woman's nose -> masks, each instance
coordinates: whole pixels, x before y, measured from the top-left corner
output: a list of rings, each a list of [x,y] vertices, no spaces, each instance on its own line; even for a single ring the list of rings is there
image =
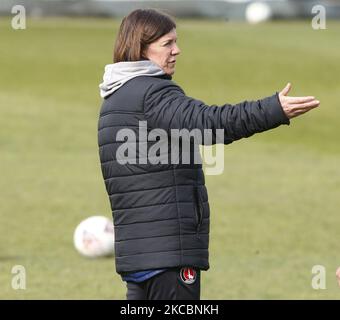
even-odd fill
[[[173,55],[177,55],[180,54],[181,50],[179,48],[177,44],[175,44],[173,49],[172,52]]]

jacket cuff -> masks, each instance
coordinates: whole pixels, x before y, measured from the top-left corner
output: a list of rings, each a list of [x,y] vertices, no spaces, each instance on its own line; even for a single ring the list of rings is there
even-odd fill
[[[263,99],[262,102],[265,111],[267,115],[268,123],[269,127],[272,128],[276,127],[283,124],[290,125],[290,120],[286,115],[284,112],[279,99],[278,92],[276,92],[273,96]]]

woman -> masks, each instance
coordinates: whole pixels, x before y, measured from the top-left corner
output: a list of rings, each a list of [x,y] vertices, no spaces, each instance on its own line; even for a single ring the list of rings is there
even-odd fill
[[[213,136],[202,143],[221,143],[228,144],[236,140],[286,124],[290,125],[290,119],[318,106],[320,102],[311,97],[296,98],[287,96],[291,86],[287,85],[281,92],[257,101],[246,101],[236,105],[208,106],[201,101],[186,96],[182,89],[171,80],[180,50],[177,45],[176,25],[172,18],[156,10],[136,10],[123,19],[114,48],[114,63],[106,66],[103,81],[100,85],[101,95],[104,99],[100,113],[98,131],[99,151],[103,176],[111,205],[115,228],[115,254],[116,270],[127,283],[127,299],[200,299],[200,272],[209,268],[208,254],[209,234],[209,207],[202,166],[191,158],[188,163],[183,161],[183,153],[192,157],[192,150],[184,150],[177,158],[172,156],[176,148],[183,151],[183,146],[173,145],[170,136],[176,129],[196,130],[200,134],[209,129]],[[161,153],[168,161],[154,161]],[[223,135],[217,139],[217,129],[223,130]],[[190,141],[190,147],[197,148],[197,143]],[[157,141],[154,130],[160,133]]]

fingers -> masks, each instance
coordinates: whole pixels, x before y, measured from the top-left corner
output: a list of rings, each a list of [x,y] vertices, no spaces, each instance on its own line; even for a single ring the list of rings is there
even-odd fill
[[[308,110],[315,107],[319,106],[320,102],[317,100],[312,100],[314,101],[292,105],[290,105],[290,109],[293,111],[304,110],[304,109]]]
[[[296,105],[299,106],[301,108],[312,106],[317,106],[321,103],[319,102],[321,101],[315,100],[305,103],[300,104]]]
[[[289,82],[284,89],[279,93],[284,96],[288,94],[291,88],[291,84]]]
[[[291,83],[288,83],[286,86],[279,94],[284,97],[289,104],[296,104],[305,103],[313,100],[316,98],[313,96],[297,97],[293,97],[285,96],[288,94],[291,89]]]
[[[292,112],[293,111],[301,111],[305,110],[307,111],[314,108],[319,106],[320,102],[318,101],[312,101],[312,102],[300,104],[291,107]]]
[[[304,97],[284,97],[286,98],[288,103],[293,104],[297,104],[310,102],[314,100],[315,100],[316,102],[315,97],[311,96],[308,96]]]
[[[305,113],[319,106],[320,102],[313,97],[289,97],[281,96],[279,97],[281,105],[284,111],[288,118],[292,118]]]
[[[311,102],[300,104],[294,105],[289,107],[289,117],[292,118],[298,116],[307,112],[319,106],[320,102],[316,100]]]

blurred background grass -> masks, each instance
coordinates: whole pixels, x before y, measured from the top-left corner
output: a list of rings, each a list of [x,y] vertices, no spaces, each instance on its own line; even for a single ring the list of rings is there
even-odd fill
[[[225,147],[225,169],[223,175],[206,177],[211,209],[210,270],[202,275],[202,299],[339,299],[340,290],[335,281],[335,270],[340,264],[340,150],[339,146],[340,130],[339,38],[340,22],[328,22],[326,30],[313,30],[308,21],[272,22],[254,26],[236,22],[183,20],[178,19],[179,45],[182,51],[174,79],[188,95],[212,104],[236,103],[245,100],[262,98],[282,89],[289,80],[293,85],[291,95],[315,95],[321,102],[320,108],[291,121],[291,125],[241,140]],[[105,64],[111,63],[113,43],[120,20],[81,18],[54,18],[28,19],[26,30],[11,30],[10,19],[0,18],[0,62],[1,66],[0,91],[1,202],[0,207],[0,299],[125,299],[125,285],[115,272],[113,259],[89,260],[78,255],[73,246],[72,237],[76,225],[86,217],[98,214],[112,217],[100,169],[97,148],[97,121],[101,101],[98,90]],[[11,286],[13,265],[24,265],[27,273],[27,289],[14,291]],[[311,287],[312,267],[318,263],[326,267],[326,290],[315,290]]]

